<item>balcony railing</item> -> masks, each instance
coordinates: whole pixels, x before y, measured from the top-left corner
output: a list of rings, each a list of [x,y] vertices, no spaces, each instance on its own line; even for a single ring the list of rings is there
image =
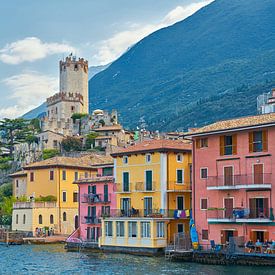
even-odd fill
[[[86,194],[82,195],[81,202],[84,203],[92,204],[101,203],[110,203],[111,201],[112,194],[111,193],[107,194],[98,194],[88,193],[90,194]]]
[[[98,217],[88,216],[84,216],[83,218],[82,216],[81,223],[84,224],[96,224],[94,225],[99,224],[101,223],[101,221]]]
[[[13,209],[24,209],[41,208],[55,208],[56,206],[56,202],[17,202],[13,203]]]
[[[156,182],[154,181],[152,182],[136,182],[135,185],[135,190],[133,191],[141,192],[145,192],[156,191]]]
[[[173,181],[169,181],[168,184],[167,188],[168,192],[188,192],[192,191],[192,184],[189,182],[183,182]]]
[[[214,220],[232,220],[232,221],[248,219],[268,220],[272,220],[274,219],[273,212],[273,208],[235,208],[231,209],[219,208],[209,208],[207,211],[207,219]]]
[[[115,188],[116,192],[119,193],[129,193],[133,191],[132,188],[133,184],[131,183],[116,183]]]
[[[260,187],[266,188],[270,185],[271,187],[271,173],[264,173],[260,174],[247,174],[243,175],[223,176],[211,176],[206,179],[205,179],[207,187],[208,188],[215,188],[228,189],[233,188],[231,189],[240,188],[262,188]]]
[[[190,211],[189,209],[181,210],[177,210],[157,209],[135,209],[133,208],[128,210],[120,209],[111,209],[109,213],[104,213],[99,215],[103,217],[103,218],[110,217],[119,217],[138,218],[189,218],[190,216]],[[181,212],[183,214],[183,212],[187,214],[182,215],[181,216]]]

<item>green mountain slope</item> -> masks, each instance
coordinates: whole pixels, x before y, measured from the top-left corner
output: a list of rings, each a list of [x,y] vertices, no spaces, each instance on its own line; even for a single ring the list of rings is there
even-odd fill
[[[106,69],[92,78],[89,83],[89,89],[91,109],[99,108],[106,109],[116,108],[120,111],[122,121],[126,126],[135,127],[140,117],[144,116],[151,129],[167,130],[184,129],[188,127],[198,126],[219,119],[251,114],[256,112],[256,96],[270,89],[275,78],[275,18],[273,14],[275,7],[275,0],[217,0],[190,17],[170,27],[162,29],[150,35],[139,42]],[[240,87],[247,87],[239,93]]]

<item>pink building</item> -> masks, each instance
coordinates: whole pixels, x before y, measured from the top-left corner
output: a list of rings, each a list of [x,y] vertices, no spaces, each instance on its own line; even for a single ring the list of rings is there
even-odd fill
[[[187,135],[186,138],[193,138],[193,216],[199,236],[200,245],[209,244],[210,240],[214,240],[218,244],[225,244],[231,236],[244,236],[244,240],[261,241],[275,239],[275,226],[273,209],[275,209],[275,113],[217,122],[199,129]]]
[[[114,190],[113,163],[105,164],[94,165],[93,167],[97,168],[97,174],[89,178],[80,179],[75,182],[75,184],[78,184],[79,190],[79,215],[80,219],[79,228],[66,240],[69,246],[73,247],[72,243],[84,243],[86,248],[93,247],[97,246],[98,240],[101,235],[101,217],[105,215],[109,215],[111,210],[116,208],[116,198]]]

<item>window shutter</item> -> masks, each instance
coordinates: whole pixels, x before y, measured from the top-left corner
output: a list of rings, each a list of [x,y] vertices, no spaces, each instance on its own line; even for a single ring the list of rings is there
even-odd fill
[[[223,156],[224,154],[224,136],[220,136],[220,155]]]
[[[196,139],[196,148],[199,149],[200,149],[200,139]]]
[[[268,151],[268,134],[267,130],[263,130],[262,132],[263,138],[262,136],[263,140],[263,150],[264,152]]]
[[[249,152],[252,153],[253,151],[253,132],[250,132],[249,135]]]
[[[232,152],[233,150],[233,155],[236,155],[237,153],[237,134],[233,134],[235,135],[232,135],[232,141],[233,149]]]
[[[250,214],[249,218],[256,218],[256,200],[254,198],[250,198],[252,199],[249,199]]]
[[[233,232],[233,236],[236,237],[238,236],[238,231],[236,230],[234,231]]]

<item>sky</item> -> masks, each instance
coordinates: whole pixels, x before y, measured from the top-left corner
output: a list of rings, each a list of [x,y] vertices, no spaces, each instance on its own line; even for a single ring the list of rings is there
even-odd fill
[[[131,46],[154,31],[173,24],[186,18],[214,0],[77,0],[2,0],[1,5],[0,28],[0,119],[5,117],[12,118],[20,116],[44,102],[46,98],[58,91],[59,75],[58,61],[72,53],[79,57],[83,57],[89,61],[89,66],[103,65],[112,62],[125,52]]]

